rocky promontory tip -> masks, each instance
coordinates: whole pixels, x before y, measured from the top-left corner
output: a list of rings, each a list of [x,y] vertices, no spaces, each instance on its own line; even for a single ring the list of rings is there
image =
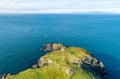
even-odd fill
[[[43,48],[40,49],[45,52],[50,52],[59,50],[63,50],[67,47],[60,43],[49,43],[47,44],[43,44]]]
[[[66,48],[68,47],[60,43],[46,43],[48,44],[43,44],[43,47],[39,49],[42,51],[47,52],[59,51],[58,50],[64,51],[65,47]],[[35,64],[31,67],[35,69],[38,68],[42,67],[44,63],[45,65],[45,63],[48,64],[52,62],[49,60],[48,61],[43,59],[39,59],[41,60],[38,60],[38,64]]]

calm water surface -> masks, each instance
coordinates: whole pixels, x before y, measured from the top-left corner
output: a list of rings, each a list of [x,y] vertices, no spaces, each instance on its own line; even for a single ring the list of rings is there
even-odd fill
[[[96,57],[100,59],[104,62],[106,67],[110,73],[108,79],[120,79],[120,75],[119,77],[120,71],[120,15],[93,15],[86,14],[88,15],[76,14],[68,14],[70,15],[64,14],[28,14],[22,15],[17,14],[19,15],[0,15],[0,74],[7,73],[17,73],[28,68],[32,66],[32,64],[36,63],[37,59],[41,56],[45,54],[39,50],[42,44],[52,42],[60,42],[66,44],[64,45],[73,46],[78,46],[86,49],[93,53]]]

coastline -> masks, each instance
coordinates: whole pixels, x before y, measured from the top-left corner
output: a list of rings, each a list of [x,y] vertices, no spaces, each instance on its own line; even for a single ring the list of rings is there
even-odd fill
[[[74,52],[78,50],[82,52],[86,52],[85,55],[88,57],[84,59],[85,58],[82,58],[83,60],[80,59],[79,62],[77,58],[77,61],[75,58],[74,62],[72,58],[72,60],[75,64],[76,61],[76,64],[79,63],[77,64],[82,66],[80,67],[86,70],[87,70],[88,74],[90,71],[92,75],[93,74],[95,75],[93,76],[95,79],[99,78],[98,77],[102,79],[104,76],[105,75],[109,74],[108,73],[104,67],[103,63],[95,58],[89,53],[87,53],[89,52],[85,50],[80,48],[74,47],[70,47],[70,48],[63,45],[64,44],[56,43],[52,43],[48,44],[45,44],[42,50],[45,52],[51,52],[52,55],[52,51],[54,56],[54,52],[60,51],[61,53],[62,54],[62,52],[66,51],[67,50],[68,52],[68,49],[73,50],[74,50]],[[36,64],[32,66],[33,68],[33,70],[38,68],[39,69],[44,68],[45,65],[45,68],[47,63],[48,67],[50,66],[53,67],[51,66],[55,67],[54,66],[53,64],[54,60],[50,60],[49,58],[49,60],[43,59],[46,55],[47,56],[47,53],[45,56],[41,57],[38,61],[38,64]],[[10,78],[10,79],[14,79],[14,77],[12,78],[12,75],[8,74],[10,75],[2,75],[4,76],[0,79],[6,79]],[[65,71],[65,73],[69,75],[69,73],[72,73],[71,68],[70,66],[70,70]],[[82,64],[80,64],[80,60],[81,61],[82,61],[81,63],[84,63]],[[80,55],[81,57],[82,53],[81,52],[81,56],[80,54],[77,55]],[[60,60],[62,56],[61,54]],[[70,59],[67,61],[71,61]],[[94,77],[96,74],[96,78]],[[70,57],[72,55],[71,53]],[[67,78],[68,77],[64,78],[67,79]],[[84,53],[82,54],[84,55]],[[58,67],[59,69],[59,66]],[[86,74],[87,76],[87,73]]]

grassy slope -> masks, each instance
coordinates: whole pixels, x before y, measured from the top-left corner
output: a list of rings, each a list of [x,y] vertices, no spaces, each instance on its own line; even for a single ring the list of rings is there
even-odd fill
[[[51,60],[53,61],[53,65],[47,65],[42,68],[34,69],[29,69],[19,73],[20,74],[8,76],[6,79],[96,79],[96,77],[90,72],[86,71],[81,68],[80,69],[80,64],[82,64],[82,62],[80,62],[76,64],[75,61],[80,60],[78,59],[83,59],[86,55],[90,55],[90,53],[89,53],[85,50],[80,48],[74,47],[69,47],[71,48],[67,48],[63,51],[57,51],[50,53],[48,53],[44,56],[42,58],[47,60]]]

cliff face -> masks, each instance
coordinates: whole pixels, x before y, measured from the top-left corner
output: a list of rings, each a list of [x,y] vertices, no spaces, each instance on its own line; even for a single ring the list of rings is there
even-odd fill
[[[93,56],[85,55],[87,56],[83,59],[82,63],[83,62],[81,65],[82,68],[87,70],[93,73],[95,73],[95,74],[100,76],[101,77],[105,77],[103,76],[108,75],[108,73],[104,66],[104,64],[100,61],[94,57]]]
[[[33,65],[33,69],[29,69],[19,73],[20,74],[8,76],[6,79],[97,79],[102,78],[106,75],[108,74],[108,73],[105,68],[103,63],[90,54],[89,52],[81,48],[75,47],[67,47],[62,44],[45,44],[43,48],[42,49],[43,51],[48,52],[47,54],[39,59],[37,64]]]

